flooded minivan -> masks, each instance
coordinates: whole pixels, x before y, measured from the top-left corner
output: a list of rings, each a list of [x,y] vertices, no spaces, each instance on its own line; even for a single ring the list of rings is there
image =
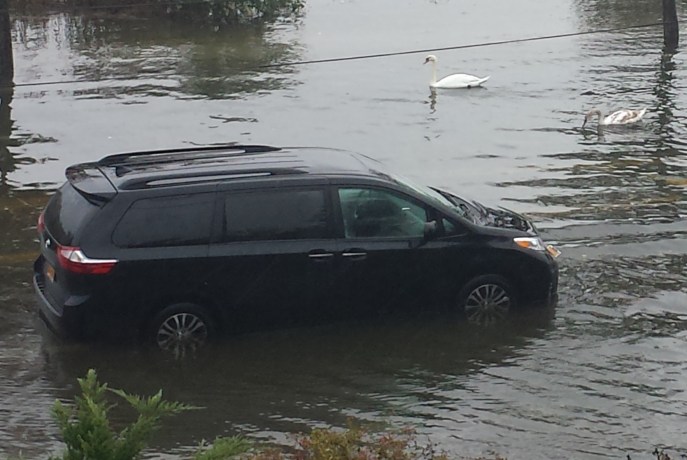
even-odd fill
[[[339,150],[318,148],[282,148],[254,145],[218,146],[128,153],[107,156],[98,161],[73,165],[66,170],[67,180],[50,200],[38,221],[41,252],[34,266],[34,286],[40,299],[39,314],[58,335],[83,340],[134,340],[154,343],[166,351],[192,350],[221,335],[304,323],[397,314],[444,306],[471,321],[482,324],[507,320],[510,311],[535,304],[551,305],[556,299],[558,282],[557,249],[543,242],[534,225],[525,217],[504,209],[491,209],[447,191],[412,183],[365,155]]]

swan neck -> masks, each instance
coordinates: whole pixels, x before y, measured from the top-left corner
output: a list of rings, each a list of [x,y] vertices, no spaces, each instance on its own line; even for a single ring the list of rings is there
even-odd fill
[[[432,61],[432,78],[431,82],[432,84],[436,83],[437,79],[437,65],[436,61]]]

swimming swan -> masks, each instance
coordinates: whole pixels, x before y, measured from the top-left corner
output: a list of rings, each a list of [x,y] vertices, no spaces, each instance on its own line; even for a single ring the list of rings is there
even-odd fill
[[[639,110],[622,109],[614,112],[604,117],[602,113],[599,109],[591,109],[586,115],[582,127],[584,127],[589,120],[595,115],[598,117],[598,125],[622,125],[631,124],[640,121],[646,112],[647,108]]]
[[[465,74],[453,74],[445,77],[438,81],[436,79],[437,71],[436,73],[437,57],[433,55],[428,55],[425,60],[424,64],[431,62],[432,64],[432,79],[430,82],[430,88],[442,88],[449,89],[470,88],[480,86],[490,78],[490,75],[482,78],[476,76]]]

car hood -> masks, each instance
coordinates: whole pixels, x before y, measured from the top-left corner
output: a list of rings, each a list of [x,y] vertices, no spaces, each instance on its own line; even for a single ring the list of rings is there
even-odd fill
[[[464,198],[443,190],[435,189],[454,204],[455,210],[464,217],[478,225],[519,230],[525,232],[535,235],[539,233],[531,220],[524,216],[511,210],[502,207],[496,208],[491,208],[484,205],[477,201]]]

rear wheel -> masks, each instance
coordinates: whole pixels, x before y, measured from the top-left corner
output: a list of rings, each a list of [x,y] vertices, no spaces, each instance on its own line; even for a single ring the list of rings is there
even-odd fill
[[[459,296],[459,307],[469,322],[485,326],[500,323],[505,321],[510,311],[515,308],[516,302],[514,290],[508,282],[502,277],[495,275],[485,275],[472,280],[464,287]]]
[[[184,303],[169,306],[156,315],[152,323],[149,336],[160,349],[173,355],[178,358],[182,357],[199,349],[215,336],[215,327],[210,315],[204,308],[194,304]]]

